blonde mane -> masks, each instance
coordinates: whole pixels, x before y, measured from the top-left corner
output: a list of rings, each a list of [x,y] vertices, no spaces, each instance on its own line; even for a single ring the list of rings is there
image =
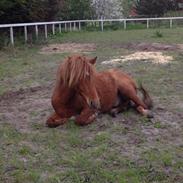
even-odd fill
[[[58,76],[56,77],[60,78],[60,79],[64,85],[70,87],[68,88],[73,87],[79,82],[87,77],[90,79],[91,79],[91,77],[95,71],[92,65],[88,62],[87,58],[83,56],[75,55],[76,56],[69,57],[62,63],[59,69]]]

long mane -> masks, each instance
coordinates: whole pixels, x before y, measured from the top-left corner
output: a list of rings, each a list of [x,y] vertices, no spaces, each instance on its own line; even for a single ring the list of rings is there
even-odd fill
[[[60,78],[61,82],[66,86],[70,88],[76,86],[78,82],[79,82],[87,77],[90,79],[95,71],[93,67],[88,61],[86,57],[78,55],[73,56],[69,57],[61,64],[61,65],[58,71],[57,79],[58,78]]]

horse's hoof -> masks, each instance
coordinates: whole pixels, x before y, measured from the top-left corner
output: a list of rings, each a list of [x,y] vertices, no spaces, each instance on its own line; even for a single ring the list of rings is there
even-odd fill
[[[49,118],[46,122],[46,126],[51,128],[55,128],[59,126],[64,124],[65,122],[66,124],[66,119],[61,119],[55,120],[50,118],[50,120]]]
[[[150,118],[154,118],[154,116],[152,112],[150,110],[147,114],[147,118],[152,119]]]
[[[52,125],[48,124],[50,125],[46,124],[47,127],[51,128],[55,128],[59,126],[60,125]]]
[[[116,110],[115,108],[111,110],[109,114],[113,117],[115,118],[116,117],[118,113],[117,108]]]
[[[59,124],[56,124],[52,122],[48,122],[47,120],[46,125],[47,127],[51,128],[55,128],[59,126]]]
[[[111,112],[110,115],[114,118],[118,115],[114,112]]]

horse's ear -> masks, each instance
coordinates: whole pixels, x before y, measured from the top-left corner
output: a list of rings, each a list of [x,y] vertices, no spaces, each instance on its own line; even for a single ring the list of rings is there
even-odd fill
[[[92,59],[91,58],[89,62],[93,65],[96,63],[97,57],[96,57]]]

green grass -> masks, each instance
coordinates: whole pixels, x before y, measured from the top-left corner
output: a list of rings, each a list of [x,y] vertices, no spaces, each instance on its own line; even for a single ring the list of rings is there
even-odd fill
[[[36,45],[31,47],[20,44],[15,48],[5,48],[0,51],[0,95],[9,91],[16,91],[22,88],[28,88],[36,86],[42,86],[43,90],[31,93],[25,93],[21,99],[20,96],[12,96],[8,103],[0,101],[0,182],[7,183],[20,183],[24,182],[33,183],[100,183],[173,183],[180,183],[183,179],[182,174],[183,168],[182,123],[182,109],[179,105],[183,99],[182,81],[183,55],[181,51],[167,52],[163,53],[174,57],[173,63],[166,65],[158,65],[148,62],[131,62],[123,63],[119,68],[131,74],[138,81],[142,81],[144,85],[148,88],[155,102],[155,106],[154,111],[155,119],[151,121],[138,115],[135,111],[131,110],[121,114],[116,118],[112,118],[106,114],[98,118],[95,122],[88,126],[84,127],[78,127],[71,120],[65,125],[55,129],[48,129],[45,125],[45,121],[47,117],[51,112],[51,107],[46,100],[50,99],[52,90],[52,86],[55,81],[55,75],[58,64],[70,53],[48,54],[40,54],[41,45]],[[119,46],[126,43],[141,42],[157,42],[169,44],[183,43],[183,29],[179,28],[175,29],[151,29],[147,30],[139,29],[134,31],[132,26],[131,30],[122,30],[98,32],[76,32],[59,34],[48,40],[48,43],[63,43],[67,42],[86,43],[94,43],[98,46],[96,50],[87,54],[90,56],[98,56],[97,70],[102,70],[111,67],[102,65],[101,61],[107,60],[111,58],[129,54],[135,52],[132,50],[127,50]],[[155,36],[157,31],[160,31],[163,37]]]
[[[81,32],[76,32],[64,33],[60,35],[53,36],[53,38],[48,42],[78,42],[97,43],[99,42],[104,44],[105,43],[111,44],[113,43],[117,44],[118,43],[125,43],[133,41],[134,42],[140,41],[151,42],[173,43],[182,43],[182,28],[165,29],[161,28],[160,29],[156,28],[158,29],[140,29],[134,30],[136,29],[128,30],[124,31],[126,30],[107,31],[107,30],[103,32],[99,31],[100,32],[89,32],[85,31]],[[154,36],[155,32],[160,30],[164,36],[163,39],[157,40]]]

